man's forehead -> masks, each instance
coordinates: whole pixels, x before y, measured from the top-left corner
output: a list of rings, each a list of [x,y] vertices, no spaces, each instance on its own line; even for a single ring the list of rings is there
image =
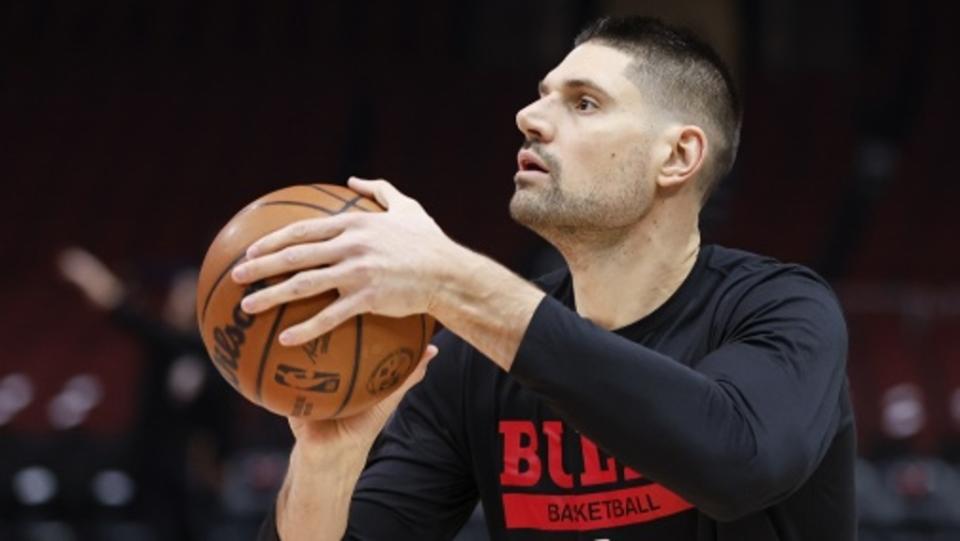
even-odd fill
[[[552,70],[543,78],[543,83],[550,87],[557,87],[570,80],[587,80],[592,81],[611,93],[628,90],[631,82],[627,77],[627,68],[634,59],[631,55],[613,47],[595,43],[587,42],[575,48]]]

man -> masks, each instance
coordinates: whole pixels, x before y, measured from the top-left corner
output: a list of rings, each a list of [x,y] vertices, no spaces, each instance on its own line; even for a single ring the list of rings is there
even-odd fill
[[[345,214],[293,224],[258,241],[232,275],[239,283],[295,271],[293,278],[245,298],[243,308],[252,312],[335,288],[340,299],[308,321],[285,330],[279,339],[288,346],[306,342],[355,314],[369,312],[397,316],[428,311],[449,329],[434,340],[441,354],[418,386],[419,372],[385,402],[354,418],[324,422],[289,421],[296,437],[288,476],[261,538],[304,539],[446,539],[452,537],[480,498],[492,537],[499,539],[838,540],[854,539],[853,469],[854,435],[845,377],[846,330],[839,306],[826,284],[810,270],[739,251],[699,244],[698,213],[713,186],[732,166],[739,136],[740,110],[730,77],[714,53],[691,36],[646,18],[603,19],[583,32],[571,53],[541,81],[539,99],[519,112],[516,121],[526,140],[519,153],[511,215],[556,245],[570,267],[530,284],[492,261],[449,240],[419,205],[384,181],[350,180],[352,188],[378,198],[388,212]]]

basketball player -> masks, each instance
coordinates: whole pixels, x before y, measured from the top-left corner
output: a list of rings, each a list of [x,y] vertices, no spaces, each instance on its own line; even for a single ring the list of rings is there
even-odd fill
[[[850,540],[855,530],[853,491],[854,430],[845,377],[846,329],[838,303],[826,284],[810,270],[745,252],[700,244],[697,214],[714,185],[730,170],[738,144],[741,110],[727,71],[713,51],[690,35],[645,18],[603,19],[585,30],[568,56],[541,81],[538,99],[516,115],[525,142],[520,150],[510,215],[557,246],[570,267],[531,283],[447,238],[421,206],[386,182],[351,179],[348,185],[385,205],[386,213],[349,213],[295,223],[257,241],[232,276],[241,283],[295,271],[290,279],[246,297],[242,308],[251,312],[337,288],[340,300],[280,336],[285,345],[302,344],[357,314],[370,312],[392,316],[429,312],[448,328],[434,340],[440,351],[423,380],[405,395],[419,373],[387,401],[355,418],[323,422],[290,421],[296,439],[285,483],[261,539],[450,539],[481,500],[491,536],[498,539]]]

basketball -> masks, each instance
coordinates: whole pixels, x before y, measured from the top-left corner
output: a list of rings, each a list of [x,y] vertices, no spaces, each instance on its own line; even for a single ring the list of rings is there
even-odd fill
[[[233,267],[244,260],[247,247],[270,232],[297,221],[348,212],[381,212],[385,210],[374,201],[342,185],[314,184],[288,187],[272,192],[247,205],[226,224],[210,245],[200,270],[197,294],[197,315],[203,342],[215,367],[231,386],[251,401],[279,415],[323,419],[347,417],[362,411],[387,396],[412,373],[427,346],[434,327],[434,319],[424,314],[395,318],[364,314],[352,318],[326,334],[304,345],[292,347],[282,346],[277,337],[282,330],[310,318],[337,298],[335,291],[281,305],[255,315],[246,314],[240,307],[242,297],[288,278],[282,275],[248,285],[238,285],[228,276]]]

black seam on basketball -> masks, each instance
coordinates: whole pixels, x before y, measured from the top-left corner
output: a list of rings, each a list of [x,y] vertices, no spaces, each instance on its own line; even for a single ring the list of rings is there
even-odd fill
[[[309,187],[324,193],[342,202],[346,203],[349,200],[325,188],[320,185],[315,184],[311,184]]]
[[[346,202],[346,204],[336,213],[339,214],[345,212],[354,207],[358,209],[365,210],[360,207],[355,205],[364,197],[358,195],[352,199]]]
[[[356,382],[358,375],[362,344],[362,335],[363,331],[362,322],[362,314],[356,317],[356,336],[355,353],[351,380],[344,399],[341,405],[333,414],[334,417],[340,414],[350,401]]]
[[[296,201],[270,201],[259,204],[256,208],[267,206],[275,206],[284,205],[305,207],[321,211],[331,215],[337,214],[337,211],[313,204]]]
[[[419,351],[421,356],[425,350],[426,344],[426,322],[424,314],[420,314],[421,332],[421,338]]]
[[[202,327],[206,312],[213,295],[220,283],[229,271],[239,263],[246,255],[245,250],[220,274],[211,287],[206,297],[203,309],[199,319],[199,325]],[[301,206],[310,208],[324,212],[331,215],[335,214],[338,212],[316,205],[294,201],[272,201],[260,204],[254,208],[258,208],[262,206],[271,206],[282,205]]]
[[[267,339],[261,354],[256,383],[256,400],[262,404],[262,399],[261,395],[263,378],[266,362],[279,326],[281,320],[284,314],[286,308],[285,304],[279,306],[276,316],[267,337]]]
[[[223,279],[246,255],[245,252],[231,262],[231,263],[217,278],[211,287],[205,299],[199,322],[200,327],[202,327],[208,307],[211,301],[212,297],[218,286]]]
[[[370,212],[370,210],[360,206],[358,204],[360,200],[365,198],[362,196],[358,196],[348,200],[339,196],[335,193],[326,189],[319,185],[309,185],[309,187],[317,190],[347,204],[336,213],[341,213],[350,208],[355,208],[363,212]]]

